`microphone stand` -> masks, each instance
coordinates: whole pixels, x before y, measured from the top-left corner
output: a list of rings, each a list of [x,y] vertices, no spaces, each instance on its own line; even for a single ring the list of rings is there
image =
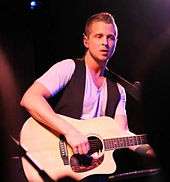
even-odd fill
[[[16,143],[19,148],[19,150],[22,156],[36,169],[39,174],[43,179],[45,182],[55,182],[43,169],[39,166],[38,165],[31,157],[28,153],[19,143],[15,138],[10,135],[10,136],[15,143]]]
[[[106,69],[104,71],[104,76],[110,79],[110,80],[115,82],[116,81],[122,85],[129,94],[130,95],[137,101],[141,101],[141,86],[139,81],[137,81],[133,84],[129,82],[125,79],[119,75],[114,72],[113,72],[106,67]]]

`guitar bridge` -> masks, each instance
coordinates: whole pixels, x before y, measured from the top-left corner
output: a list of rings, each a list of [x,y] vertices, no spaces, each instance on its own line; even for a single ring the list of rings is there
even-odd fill
[[[62,136],[64,135],[60,136],[59,146],[61,158],[62,158],[64,165],[69,165],[68,153],[66,145],[66,141],[65,143],[66,140],[64,136]]]

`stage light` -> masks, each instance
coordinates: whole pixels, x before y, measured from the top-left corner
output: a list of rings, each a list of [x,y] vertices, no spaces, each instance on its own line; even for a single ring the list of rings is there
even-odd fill
[[[37,4],[37,2],[35,1],[31,1],[30,3],[31,7],[35,7]]]
[[[30,9],[32,10],[40,8],[41,3],[39,2],[41,1],[35,0],[31,0],[30,3]]]

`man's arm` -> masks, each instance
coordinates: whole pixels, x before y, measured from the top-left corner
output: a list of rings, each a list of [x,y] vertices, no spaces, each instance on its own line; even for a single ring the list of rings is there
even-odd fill
[[[124,88],[119,84],[118,83],[118,87],[120,95],[120,99],[116,109],[115,116],[115,118],[114,118],[119,127],[122,131],[127,131],[129,130],[128,125],[128,121],[126,111],[126,93]]]
[[[23,97],[20,103],[20,105],[26,109],[31,115],[35,119],[51,128],[57,132],[64,135],[65,136],[67,141],[70,145],[72,148],[74,153],[78,153],[82,154],[83,153],[87,153],[89,149],[89,146],[87,138],[83,135],[75,128],[64,120],[56,113],[53,110],[49,104],[46,99],[50,97],[51,95],[47,88],[37,81],[33,83],[33,84],[26,92]]]
[[[131,135],[135,135],[135,133],[132,133],[129,129],[128,125],[128,121],[126,111],[126,94],[125,90],[122,86],[118,84],[119,91],[121,95],[121,97],[116,110],[115,116],[115,120],[118,126],[122,132],[123,133]],[[137,146],[139,145],[129,147],[130,149],[142,154],[144,154],[148,156],[155,157],[155,154],[152,148],[149,144],[145,144],[143,145]]]

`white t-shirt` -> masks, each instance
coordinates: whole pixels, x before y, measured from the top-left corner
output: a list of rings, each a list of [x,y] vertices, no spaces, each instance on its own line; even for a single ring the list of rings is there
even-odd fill
[[[104,81],[102,86],[99,88],[96,87],[93,80],[89,70],[87,66],[86,67],[86,76],[84,97],[83,106],[83,110],[82,114],[81,119],[88,119],[93,118],[99,116],[104,116],[105,114],[107,99],[107,85],[106,81]],[[73,73],[75,69],[75,64],[73,60],[71,59],[66,59],[55,64],[46,72],[39,78],[36,81],[40,82],[42,84],[48,89],[52,96],[54,95],[62,89],[68,82],[70,80]],[[119,83],[118,85],[117,83],[120,94],[120,100],[116,109],[116,111],[115,115],[126,115],[126,104],[126,94],[124,89]]]

